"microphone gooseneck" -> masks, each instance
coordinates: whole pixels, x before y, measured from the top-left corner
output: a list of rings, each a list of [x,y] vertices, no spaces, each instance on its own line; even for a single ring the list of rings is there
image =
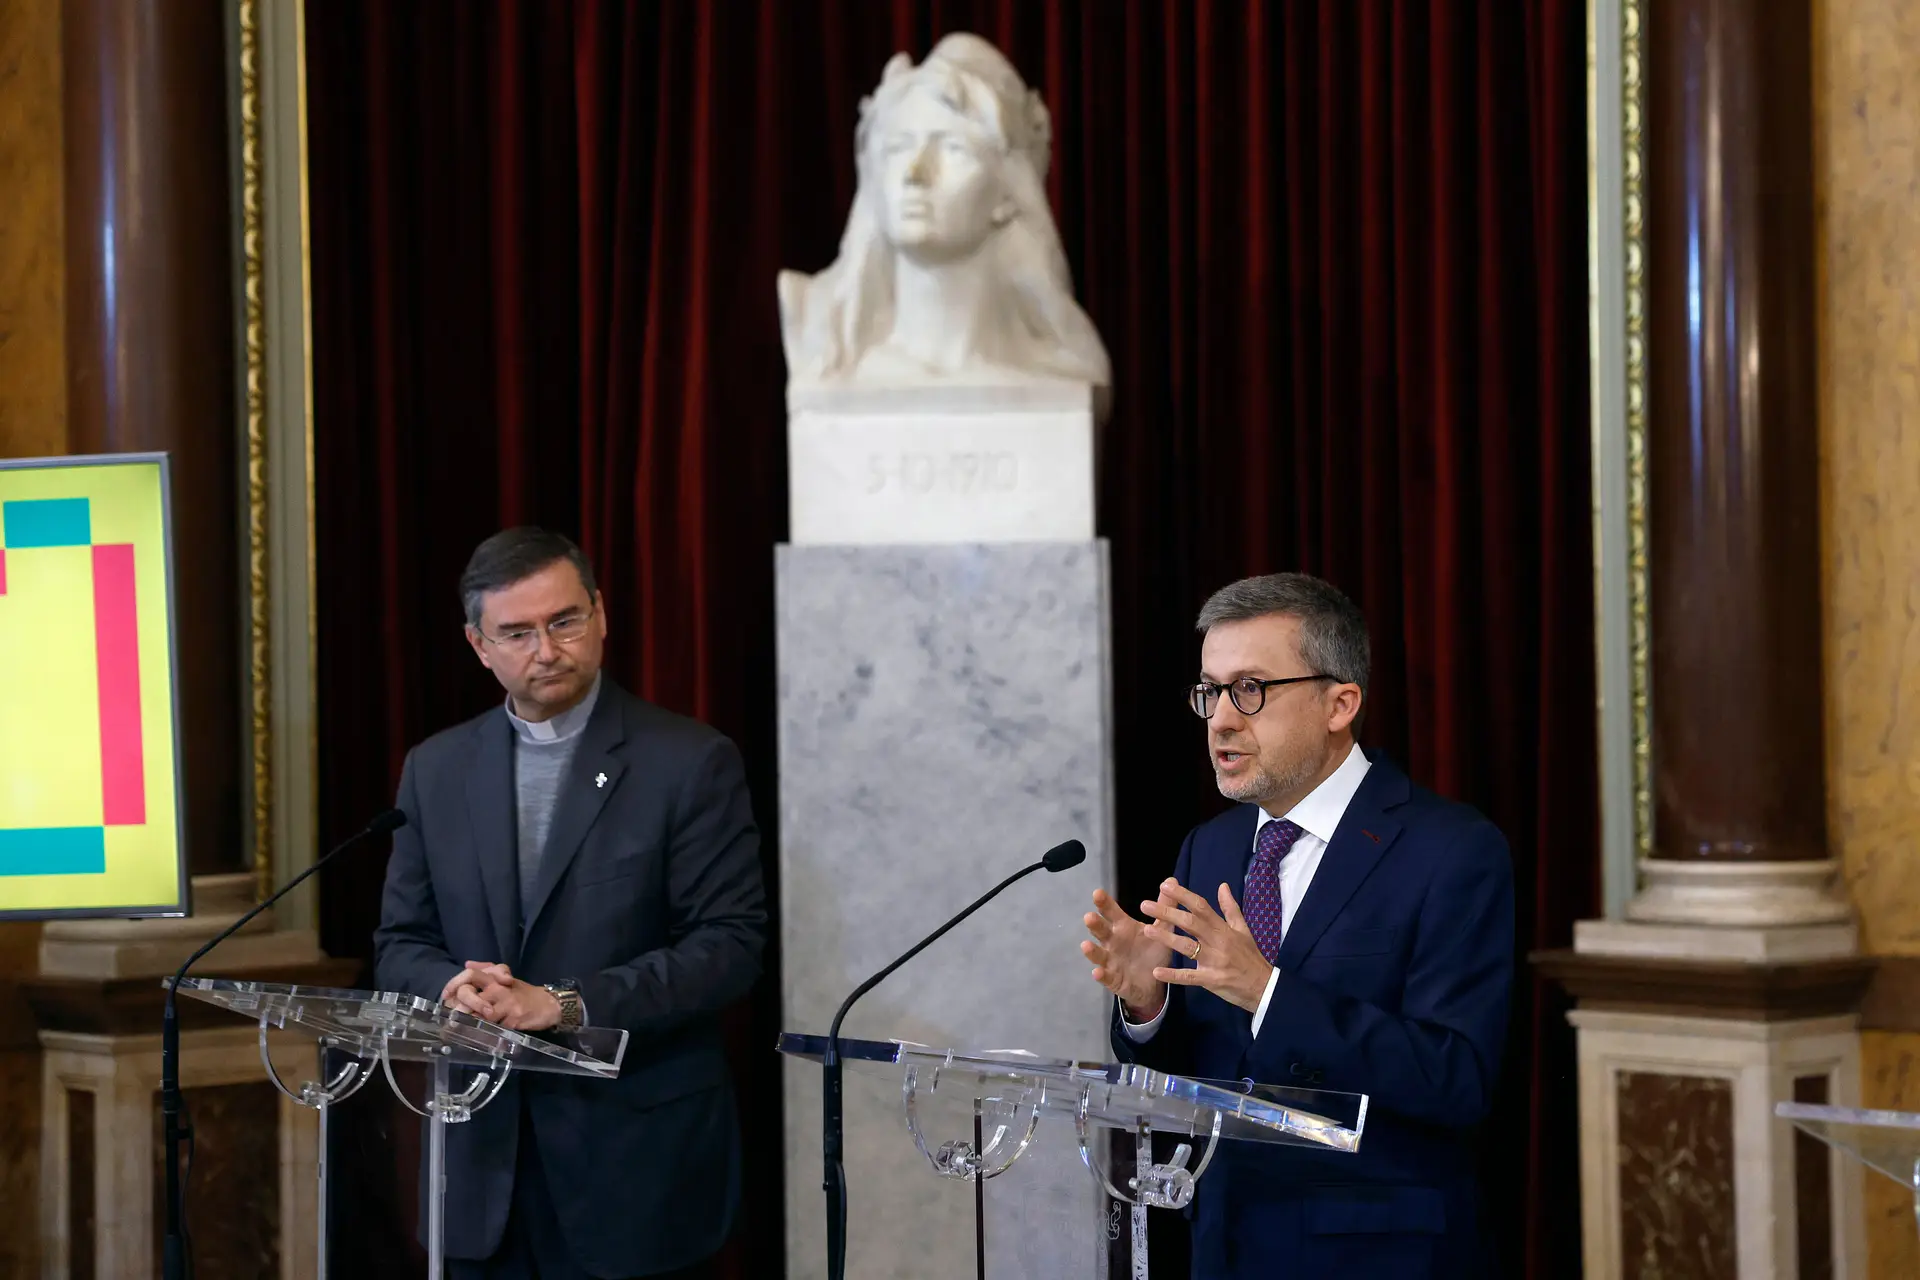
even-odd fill
[[[847,1201],[843,1160],[844,1129],[843,1124],[842,1065],[839,1050],[840,1027],[852,1006],[886,978],[1016,882],[1038,870],[1057,872],[1079,865],[1086,857],[1085,846],[1078,840],[1068,840],[1048,851],[1042,858],[1007,877],[884,968],[855,988],[840,1005],[830,1024],[822,1060],[824,1181],[827,1215],[828,1280],[845,1280]]]

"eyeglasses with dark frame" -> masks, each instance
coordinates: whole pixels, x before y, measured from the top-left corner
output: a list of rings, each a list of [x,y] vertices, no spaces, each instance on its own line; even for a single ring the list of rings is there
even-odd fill
[[[1253,716],[1263,708],[1268,688],[1336,678],[1323,673],[1303,676],[1273,679],[1265,679],[1249,676],[1239,678],[1227,685],[1204,681],[1199,682],[1190,687],[1189,704],[1192,711],[1204,720],[1212,717],[1222,690],[1227,692],[1233,704],[1243,715]]]

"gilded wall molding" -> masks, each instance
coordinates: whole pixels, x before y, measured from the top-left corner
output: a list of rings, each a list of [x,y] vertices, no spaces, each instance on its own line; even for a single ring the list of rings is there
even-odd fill
[[[1643,36],[1646,0],[1624,0],[1622,46],[1622,143],[1625,264],[1624,305],[1626,324],[1626,433],[1628,472],[1629,573],[1635,825],[1635,850],[1639,859],[1651,856],[1653,848],[1652,753],[1650,662],[1649,504],[1647,475],[1646,250],[1644,183],[1646,144],[1643,128],[1645,106]]]
[[[265,333],[265,279],[262,239],[262,172],[260,131],[259,0],[238,0],[239,111],[241,167],[241,246],[244,358],[248,580],[250,762],[252,771],[252,865],[258,899],[270,894],[273,885],[274,815],[271,613],[268,561],[270,552]]]
[[[1652,827],[1647,490],[1643,32],[1646,0],[1588,0],[1588,139],[1590,379],[1592,403],[1593,510],[1603,892],[1607,916],[1619,917],[1638,888],[1638,864],[1652,852]]]
[[[251,774],[251,868],[260,897],[310,864],[314,856],[317,774],[310,324],[303,9],[301,0],[229,0],[233,75],[239,340],[241,348],[247,538],[248,709]],[[278,912],[282,928],[302,928],[312,913],[312,899],[301,889]]]

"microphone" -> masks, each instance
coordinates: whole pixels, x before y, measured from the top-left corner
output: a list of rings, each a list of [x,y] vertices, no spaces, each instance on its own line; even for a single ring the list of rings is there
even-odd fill
[[[314,863],[205,943],[184,962],[168,984],[163,1016],[162,1042],[161,1097],[164,1120],[166,1228],[163,1256],[163,1280],[185,1280],[188,1274],[180,1164],[181,1143],[192,1141],[191,1123],[184,1119],[179,1080],[179,1034],[176,1006],[177,989],[191,967],[205,955],[341,853],[365,839],[394,832],[409,822],[405,812],[392,808],[376,816],[366,826],[317,859]]]
[[[1086,848],[1080,840],[1068,840],[1052,848],[1040,859],[1008,877],[850,993],[832,1019],[822,1060],[824,1184],[827,1212],[828,1280],[844,1280],[845,1266],[847,1208],[843,1155],[842,1066],[839,1054],[839,1033],[843,1020],[854,1003],[915,956],[989,902],[1013,883],[1036,871],[1060,872],[1079,865],[1086,859]]]
[[[1086,858],[1085,846],[1078,840],[1069,840],[1048,851],[1040,861],[1047,871],[1057,873],[1080,865]]]

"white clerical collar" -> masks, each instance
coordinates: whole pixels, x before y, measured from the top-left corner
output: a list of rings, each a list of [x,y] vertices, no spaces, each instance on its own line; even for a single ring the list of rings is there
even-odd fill
[[[1334,772],[1284,816],[1309,834],[1328,844],[1370,767],[1370,762],[1356,744],[1343,762]],[[1275,818],[1262,808],[1256,822],[1256,831]]]
[[[515,714],[511,694],[505,699],[505,711],[518,736],[525,741],[540,743],[553,743],[572,737],[583,729],[590,718],[601,689],[602,677],[597,674],[586,696],[575,706],[544,721],[528,721]]]

